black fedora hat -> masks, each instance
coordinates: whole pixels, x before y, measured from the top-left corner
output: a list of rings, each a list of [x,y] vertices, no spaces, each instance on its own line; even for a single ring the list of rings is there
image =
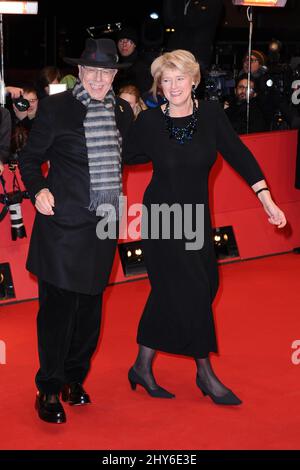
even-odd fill
[[[115,69],[123,69],[128,67],[132,64],[124,63],[119,63],[118,55],[115,43],[112,39],[105,38],[97,39],[87,38],[84,51],[82,53],[80,58],[73,58],[65,57],[64,60],[67,63],[74,65],[81,65],[86,66],[106,68]]]

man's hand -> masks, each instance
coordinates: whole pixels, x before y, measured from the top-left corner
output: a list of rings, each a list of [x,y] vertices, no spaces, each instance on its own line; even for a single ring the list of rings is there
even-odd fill
[[[12,99],[16,99],[20,97],[23,93],[23,89],[18,87],[7,86],[5,89],[6,93],[8,93],[10,94]]]
[[[51,192],[46,188],[43,189],[37,193],[35,200],[36,200],[35,205],[35,206],[38,211],[39,212],[44,215],[54,215],[53,206],[54,208],[55,204],[54,198]]]

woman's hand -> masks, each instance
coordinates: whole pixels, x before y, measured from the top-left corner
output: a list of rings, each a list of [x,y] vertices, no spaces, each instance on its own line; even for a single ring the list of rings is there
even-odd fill
[[[269,216],[268,220],[271,224],[275,225],[279,228],[283,228],[286,224],[287,223],[285,215],[282,210],[280,210],[278,206],[272,201],[272,202],[265,205],[264,204],[264,208],[266,212]]]
[[[268,220],[271,224],[275,225],[279,228],[283,228],[287,223],[285,215],[281,209],[275,204],[271,196],[271,194],[268,188],[265,180],[261,180],[253,185],[252,188],[254,192],[260,191],[257,196],[261,202],[265,211],[269,217]]]
[[[2,162],[0,162],[0,176],[3,174],[4,170],[4,166]]]
[[[43,188],[36,196],[35,201],[35,206],[38,211],[39,212],[44,215],[54,215],[53,207],[55,206],[54,196],[52,194],[47,188]]]

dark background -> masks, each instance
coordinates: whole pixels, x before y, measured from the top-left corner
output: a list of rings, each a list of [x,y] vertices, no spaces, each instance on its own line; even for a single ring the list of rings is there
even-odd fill
[[[134,25],[139,31],[145,18],[150,12],[155,11],[162,13],[163,0],[124,0],[120,2],[113,0],[77,0],[77,2],[59,0],[39,0],[39,14],[35,16],[27,15],[4,15],[4,51],[6,75],[11,75],[10,69],[37,69],[47,65],[54,65],[63,66],[62,56],[78,56],[83,48],[85,39],[88,35],[86,28],[90,26],[99,26],[107,23],[122,22],[127,25]],[[254,32],[254,46],[266,50],[268,41],[274,37],[282,41],[284,45],[284,55],[293,55],[300,43],[300,0],[288,0],[286,8],[256,8],[254,12],[255,27]],[[246,8],[233,6],[231,0],[224,0],[225,7],[223,16],[217,33],[216,42],[219,48],[238,45],[244,51],[247,46],[248,32],[248,23],[246,17]]]

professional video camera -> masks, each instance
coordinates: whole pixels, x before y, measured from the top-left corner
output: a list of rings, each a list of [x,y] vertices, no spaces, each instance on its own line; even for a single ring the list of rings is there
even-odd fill
[[[29,199],[29,195],[27,191],[21,191],[16,175],[14,175],[13,182],[13,191],[8,193],[5,188],[5,181],[2,175],[0,179],[3,189],[3,194],[0,194],[0,201],[4,206],[0,214],[0,222],[4,219],[9,211],[11,223],[11,235],[13,242],[18,238],[22,238],[27,237],[25,227],[23,221],[21,209],[21,204],[24,199]]]
[[[204,72],[204,98],[209,101],[224,101],[226,97],[231,95],[235,86],[235,82],[232,73],[228,71],[222,70],[214,66],[211,70]]]

